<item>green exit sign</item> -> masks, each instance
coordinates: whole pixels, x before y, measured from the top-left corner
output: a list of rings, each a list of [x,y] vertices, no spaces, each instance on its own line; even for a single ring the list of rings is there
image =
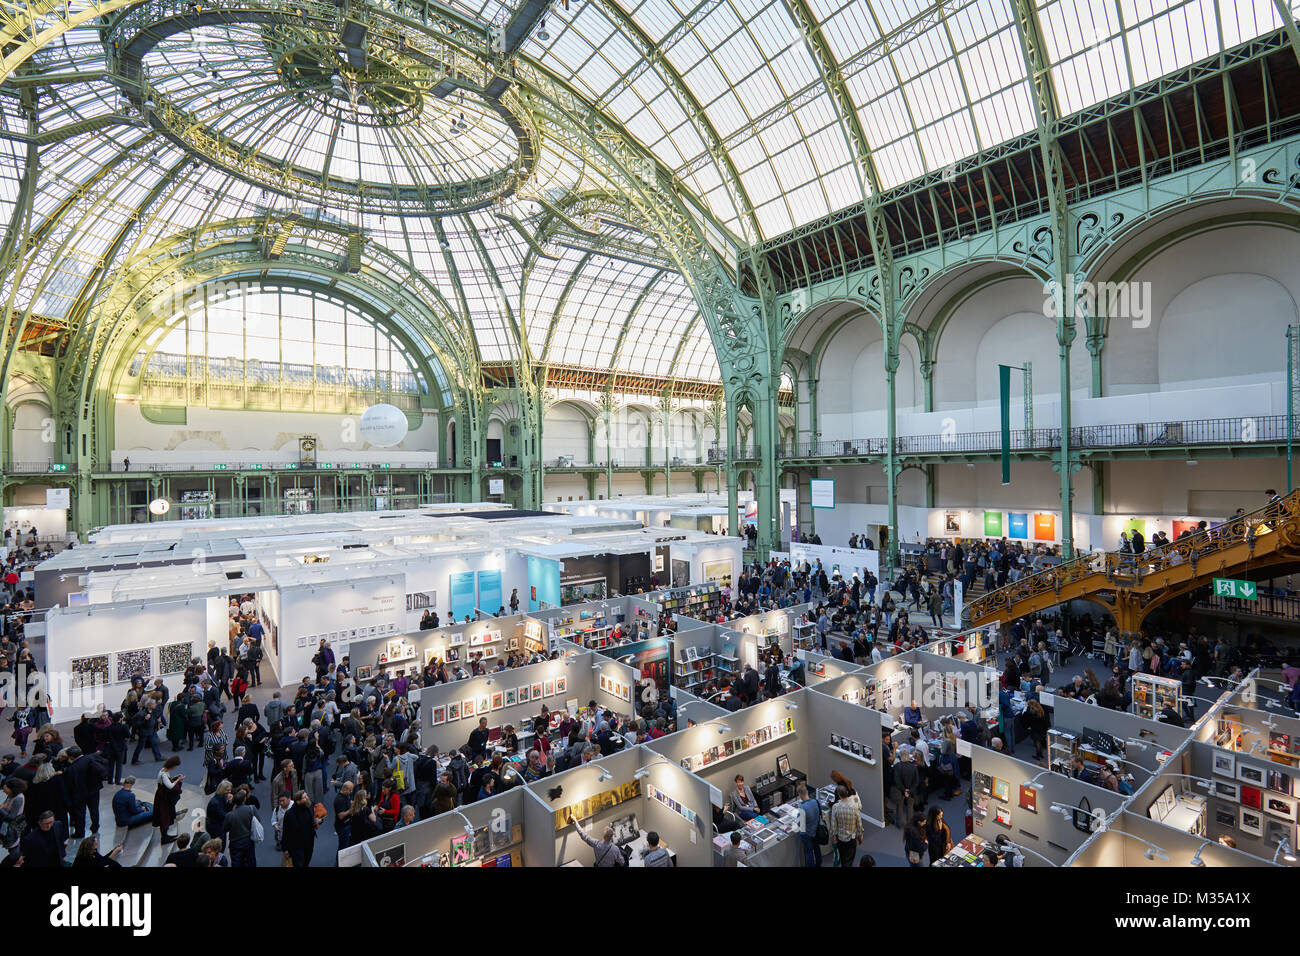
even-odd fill
[[[264,470],[266,465],[258,463],[251,466],[253,470]]]
[[[389,469],[392,467],[391,463],[381,463],[378,467],[385,469]]]
[[[318,463],[317,468],[320,469],[332,469],[336,466],[332,463]]]
[[[68,465],[65,463],[51,463],[51,471],[58,472],[66,472],[68,469]]]
[[[1243,580],[1220,578],[1213,578],[1214,595],[1253,601],[1258,600],[1257,583]]]
[[[299,464],[291,462],[286,464],[286,468],[292,470],[299,468]]]
[[[222,463],[218,463],[213,466],[214,470],[228,470],[228,464]]]

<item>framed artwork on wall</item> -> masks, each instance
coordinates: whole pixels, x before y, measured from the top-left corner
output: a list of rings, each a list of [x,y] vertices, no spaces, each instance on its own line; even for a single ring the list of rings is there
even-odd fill
[[[172,644],[162,645],[158,648],[159,654],[159,674],[166,675],[183,672],[189,665],[193,657],[193,646],[192,641]]]
[[[1292,795],[1293,789],[1292,776],[1280,770],[1271,770],[1266,770],[1265,785],[1267,789],[1281,793],[1288,796]]]
[[[1223,752],[1216,750],[1213,755],[1213,774],[1220,775],[1235,779],[1236,773],[1235,758],[1233,754]]]
[[[372,679],[373,675],[373,667],[370,665],[358,665],[356,669],[356,679],[359,681],[366,681]]]
[[[555,693],[559,696],[567,692],[567,677],[557,677],[555,681]]]
[[[540,699],[543,695],[542,691],[543,685],[541,682],[534,682],[531,686],[531,696],[533,700]]]
[[[1264,811],[1274,816],[1281,817],[1292,822],[1297,821],[1297,802],[1294,798],[1271,793],[1264,793]]]
[[[503,708],[503,692],[498,691],[491,694],[491,710],[495,711]]]
[[[530,685],[523,685],[517,689],[518,691],[518,701],[521,703],[529,702],[530,698]]]
[[[993,794],[994,798],[1003,803],[1009,802],[1009,782],[1000,778],[993,777]]]
[[[438,725],[446,722],[446,717],[447,709],[446,705],[437,705],[431,708],[431,724]]]
[[[478,696],[477,703],[477,716],[483,716],[488,713],[490,709],[490,696],[485,693]]]
[[[997,823],[1009,827],[1011,826],[1011,815],[1008,807],[998,806],[995,812],[995,819]]]
[[[549,680],[544,682],[543,697],[550,697],[555,695],[555,684],[554,680]]]
[[[1214,780],[1213,785],[1212,794],[1218,798],[1231,801],[1235,803],[1240,801],[1240,785],[1234,782]]]
[[[516,688],[509,688],[504,693],[504,706],[508,707],[516,705],[518,701]]]
[[[70,666],[72,677],[71,684],[72,688],[78,688],[109,683],[109,658],[107,654],[71,659]]]
[[[1263,785],[1265,774],[1263,768],[1248,764],[1239,764],[1237,769],[1238,771],[1238,779],[1245,783],[1256,785]]]
[[[1240,785],[1240,802],[1245,807],[1258,810],[1262,808],[1262,791],[1258,788],[1246,785]]]
[[[461,714],[462,718],[471,718],[475,716],[475,699],[466,699],[461,702]]]
[[[1243,806],[1239,810],[1238,829],[1245,834],[1255,836],[1263,836],[1263,817],[1260,811]]]
[[[459,720],[461,716],[460,709],[460,704],[455,702],[447,703],[447,722]]]

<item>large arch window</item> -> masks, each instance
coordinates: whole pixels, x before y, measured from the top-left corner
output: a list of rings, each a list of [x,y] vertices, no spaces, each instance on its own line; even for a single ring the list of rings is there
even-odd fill
[[[412,410],[419,408],[419,396],[427,393],[427,384],[398,341],[377,325],[373,318],[349,302],[325,292],[240,282],[231,288],[217,283],[195,293],[134,357],[127,374],[138,378],[142,402],[149,404],[328,412],[358,412],[379,401]]]

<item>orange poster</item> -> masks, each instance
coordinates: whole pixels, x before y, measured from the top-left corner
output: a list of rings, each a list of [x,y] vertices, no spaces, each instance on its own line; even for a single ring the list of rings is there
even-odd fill
[[[1035,540],[1042,541],[1054,541],[1056,538],[1055,527],[1055,516],[1052,514],[1035,514],[1034,519],[1034,534]]]

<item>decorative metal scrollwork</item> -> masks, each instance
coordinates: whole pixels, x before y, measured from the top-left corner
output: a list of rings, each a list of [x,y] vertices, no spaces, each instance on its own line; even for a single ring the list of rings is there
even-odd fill
[[[1051,264],[1054,259],[1054,243],[1052,231],[1050,226],[1044,225],[1035,230],[1032,235],[1032,243],[1028,244],[1018,240],[1013,245],[1014,251],[1026,257],[1035,259],[1045,265]]]

